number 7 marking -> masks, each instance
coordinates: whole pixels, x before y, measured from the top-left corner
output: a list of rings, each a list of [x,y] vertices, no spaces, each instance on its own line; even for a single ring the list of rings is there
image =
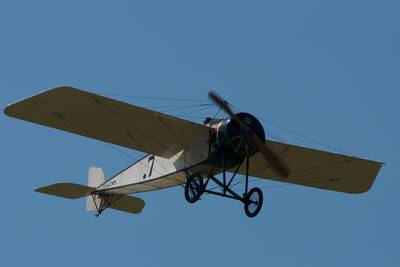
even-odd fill
[[[149,178],[152,174],[152,171],[154,166],[155,156],[153,155],[149,157],[148,160],[148,164],[151,160],[152,161],[150,169],[148,176]]]

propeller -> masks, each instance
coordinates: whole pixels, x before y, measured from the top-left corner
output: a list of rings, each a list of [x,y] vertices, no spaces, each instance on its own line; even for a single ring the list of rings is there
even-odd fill
[[[231,119],[238,123],[242,132],[259,151],[263,155],[265,159],[279,175],[285,178],[289,176],[289,169],[283,161],[268,145],[264,143],[264,141],[259,138],[252,129],[242,122],[235,114],[228,105],[227,101],[223,100],[219,95],[212,91],[210,91],[208,95],[212,101],[229,115]]]

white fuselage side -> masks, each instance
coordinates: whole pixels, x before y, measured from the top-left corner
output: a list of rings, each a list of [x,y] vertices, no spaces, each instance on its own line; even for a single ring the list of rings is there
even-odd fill
[[[100,186],[97,190],[105,190],[108,192],[116,194],[128,194],[149,191],[173,186],[185,183],[186,179],[186,172],[208,159],[209,151],[208,136],[204,136],[190,147],[186,148],[170,158],[165,158],[153,155],[147,155]]]

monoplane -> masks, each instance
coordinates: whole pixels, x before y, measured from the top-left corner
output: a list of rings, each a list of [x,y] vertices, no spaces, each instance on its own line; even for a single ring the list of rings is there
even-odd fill
[[[99,215],[107,208],[133,213],[140,213],[145,205],[143,200],[130,194],[157,190],[184,184],[184,195],[187,202],[194,203],[205,193],[238,200],[243,203],[245,214],[250,217],[254,217],[260,212],[263,202],[263,193],[259,187],[249,188],[249,177],[252,177],[353,194],[362,193],[370,189],[383,163],[376,161],[268,140],[262,125],[255,116],[244,112],[234,113],[227,101],[212,91],[208,94],[211,101],[226,113],[228,117],[221,119],[208,118],[201,124],[70,87],[61,86],[6,106],[5,113],[9,116],[95,139],[146,153],[147,155],[112,177],[106,180],[102,169],[97,167],[89,168],[88,185],[72,183],[57,183],[38,188],[36,192],[72,199],[87,197],[86,208]],[[232,186],[237,179],[242,179],[244,186],[244,194],[239,194]]]

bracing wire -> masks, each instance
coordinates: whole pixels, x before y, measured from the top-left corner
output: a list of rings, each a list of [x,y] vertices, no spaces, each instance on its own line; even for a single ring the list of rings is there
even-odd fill
[[[165,105],[143,105],[144,108],[151,109],[159,109],[158,112],[168,113],[173,112],[182,111],[183,113],[177,114],[170,114],[174,116],[179,116],[188,118],[199,119],[204,119],[204,116],[189,116],[186,114],[190,114],[203,111],[214,106],[208,101],[204,99],[186,98],[176,98],[164,97],[144,96],[123,94],[119,94],[104,92],[97,92],[97,94],[104,96],[139,99],[144,100],[171,101],[169,102],[189,102],[200,103],[198,104],[187,104]],[[199,109],[191,110],[191,109],[199,106]],[[183,112],[185,109],[189,110],[187,112]]]
[[[178,107],[161,110],[157,110],[160,112],[164,112],[165,113],[169,112],[182,111],[186,110],[190,113],[187,114],[189,114],[196,111],[192,109],[199,107],[198,108],[199,110],[206,109],[207,109],[213,105],[211,104],[202,104],[198,105],[195,105],[182,107]]]
[[[220,107],[213,117],[212,120],[215,120],[221,111],[222,109],[222,107]]]
[[[163,108],[167,109],[172,108],[180,108],[184,109],[187,108],[189,109],[194,107],[209,106],[214,105],[209,103],[205,103],[203,104],[184,104],[166,105],[157,105],[143,106],[144,108],[151,109],[156,109]]]
[[[188,110],[183,115],[192,113],[210,108],[213,104],[208,103],[204,100],[195,99],[177,98],[148,97],[144,96],[138,96],[126,95],[114,94],[98,93],[101,95],[124,97],[152,100],[175,101],[198,102],[195,104],[190,104],[168,105],[158,106],[158,108],[171,108],[160,112],[164,112],[181,111]],[[128,158],[146,166],[141,160],[133,156],[114,145],[103,141],[101,142],[108,146],[113,150]],[[88,130],[83,128],[64,117],[60,114],[55,114],[56,116],[70,124],[73,127],[85,133],[89,136],[95,137],[96,135]],[[124,118],[121,117],[108,107],[102,105],[112,113],[124,121],[129,125],[137,128]],[[165,170],[168,171],[161,163],[156,160],[159,166]],[[152,170],[160,175],[165,175],[156,170]],[[142,133],[151,138],[152,137],[144,133]],[[177,183],[181,183],[178,179]]]
[[[149,106],[145,108],[161,108],[164,110],[159,110],[159,112],[171,112],[182,111],[186,110],[188,111],[178,114],[173,114],[176,116],[191,118],[203,118],[205,117],[192,115],[194,113],[204,111],[209,109],[213,105],[208,103],[204,100],[187,98],[168,98],[160,97],[144,96],[130,95],[118,94],[100,93],[101,95],[108,96],[112,96],[119,97],[140,99],[151,100],[170,101],[183,102],[192,102],[203,103],[201,104],[161,105],[159,106]],[[282,130],[288,133],[314,143],[342,153],[346,153],[345,152],[335,147],[321,142],[317,140],[283,126],[279,124],[266,119],[259,116],[256,116],[261,120]],[[296,184],[283,184],[281,185],[268,185],[259,187],[265,189],[274,188],[278,188],[296,186]],[[109,143],[105,143],[108,145],[114,150],[118,152],[131,159],[136,159],[127,153]],[[283,138],[274,132],[269,129],[268,131],[271,133],[273,138],[281,141],[286,142]],[[232,188],[244,183],[242,180],[232,184]],[[214,116],[214,120],[217,117],[221,110],[220,108]],[[256,180],[252,180],[248,182],[250,183],[261,182]],[[229,104],[232,107],[236,109],[233,105]]]
[[[329,145],[325,143],[323,143],[313,138],[305,136],[305,135],[295,131],[291,130],[276,123],[265,119],[260,117],[260,119],[267,123],[268,123],[277,127],[286,132],[314,143],[328,148],[334,151],[336,151],[341,153],[348,154],[348,153],[338,148],[331,145]]]
[[[184,116],[188,114],[192,114],[196,112],[204,111],[209,109],[213,106],[212,105],[210,106],[200,107],[200,108],[190,111],[179,114],[174,114],[174,116]]]
[[[137,161],[145,166],[147,166],[138,159],[139,158],[134,157],[120,149],[113,145],[107,142],[103,141],[99,140],[101,139],[96,138],[96,135],[92,133],[92,132],[77,125],[66,118],[60,114],[56,113],[55,114],[56,116],[72,126],[73,127],[83,132],[87,135],[89,136],[93,136],[93,137],[112,148],[114,150],[129,158]],[[161,173],[156,170],[153,170],[156,172],[161,175],[163,175]]]
[[[131,122],[126,118],[125,118],[120,114],[112,109],[112,108],[99,101],[95,101],[98,103],[108,110],[114,115],[119,118],[119,119],[143,134],[149,138],[153,140],[161,146],[167,149],[168,150],[166,151],[171,150],[163,144],[159,142],[158,141],[158,140],[139,128]],[[211,108],[213,105],[209,103],[205,104],[187,105],[192,107],[198,107],[198,108],[191,110],[193,111],[188,111],[180,115],[190,114],[196,112],[202,111]],[[184,146],[178,137],[166,124],[160,115],[160,119],[167,129],[169,131],[173,134],[179,143],[184,147]],[[158,163],[165,171],[166,169],[161,163],[156,160],[157,164]],[[175,178],[172,178],[179,184],[182,182]],[[194,165],[192,164],[188,164],[188,166]],[[187,164],[186,160],[184,159],[185,163]]]
[[[206,107],[211,106],[207,101],[203,99],[185,98],[173,98],[165,97],[143,96],[123,94],[118,94],[103,92],[98,92],[98,94],[106,96],[110,96],[127,98],[131,98],[149,100],[169,101],[186,102],[201,102],[206,103],[198,106],[202,106]],[[282,130],[288,133],[301,138],[319,145],[341,153],[348,154],[348,153],[338,148],[319,141],[314,138],[309,137],[296,131],[292,130],[277,123],[259,116],[256,116],[261,120]],[[195,106],[193,105],[172,105],[168,106],[158,106],[160,108],[167,108],[171,107],[171,110],[164,110],[159,112],[167,112],[178,111],[181,106],[184,110],[184,106],[190,108]],[[195,110],[186,112],[181,114],[177,114],[174,116],[181,116],[189,118],[203,118],[200,116],[188,116],[188,115],[204,109],[200,108],[199,110]],[[286,142],[286,140],[274,132],[270,130],[268,131],[273,134],[275,139]],[[232,108],[236,108],[233,104],[228,103]],[[149,106],[148,108],[157,108],[157,106]]]
[[[327,148],[331,150],[345,154],[350,154],[338,148],[319,141],[313,138],[307,136],[296,131],[292,130],[277,123],[266,119],[260,116],[257,116],[257,118],[286,132],[290,134],[298,137],[308,141]],[[228,104],[232,107],[236,109],[241,109],[240,107],[236,107],[230,104]],[[278,137],[284,141],[282,137]],[[274,134],[278,136],[276,133]]]
[[[203,99],[183,98],[170,98],[162,97],[144,96],[132,95],[120,94],[116,94],[101,92],[97,92],[97,94],[105,96],[120,97],[127,98],[131,98],[149,100],[153,100],[168,101],[187,102],[209,102]]]

